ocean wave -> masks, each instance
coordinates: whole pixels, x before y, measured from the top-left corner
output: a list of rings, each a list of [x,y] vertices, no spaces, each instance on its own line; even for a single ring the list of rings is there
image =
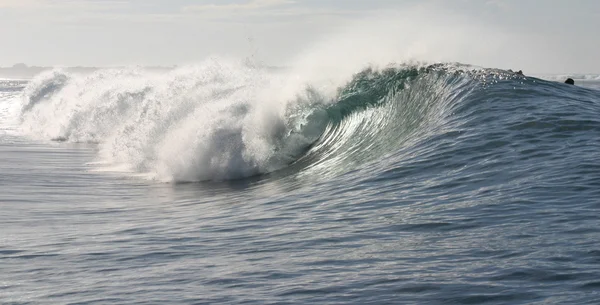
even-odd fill
[[[455,106],[478,86],[485,86],[502,79],[523,77],[513,73],[455,64],[415,65],[393,64],[383,68],[369,67],[347,77],[348,81],[332,86],[300,79],[289,71],[278,71],[212,58],[198,65],[186,67],[162,74],[133,69],[101,70],[86,76],[73,75],[59,70],[44,73],[32,80],[23,93],[21,109],[21,130],[34,137],[61,141],[98,143],[100,162],[164,181],[193,181],[234,179],[275,172],[285,168],[294,172],[338,173],[398,151],[419,141],[444,126]]]

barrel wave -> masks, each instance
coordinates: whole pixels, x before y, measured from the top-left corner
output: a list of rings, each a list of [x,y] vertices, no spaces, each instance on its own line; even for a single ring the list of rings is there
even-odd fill
[[[411,65],[393,64],[383,68],[368,67],[338,83],[313,83],[309,80],[301,80],[291,71],[259,67],[212,59],[195,66],[181,68],[165,74],[157,74],[135,69],[102,70],[87,76],[73,75],[57,70],[43,74],[30,82],[24,91],[21,110],[21,128],[30,135],[41,139],[98,144],[98,165],[121,171],[143,174],[152,179],[176,182],[236,179],[265,174],[309,174],[324,177],[350,171],[370,162],[380,161],[391,155],[396,155],[401,159],[415,153],[414,148],[442,134],[451,134],[473,120],[482,119],[472,108],[482,101],[491,102],[485,95],[536,81],[541,87],[551,83],[500,70],[478,68],[457,64]]]

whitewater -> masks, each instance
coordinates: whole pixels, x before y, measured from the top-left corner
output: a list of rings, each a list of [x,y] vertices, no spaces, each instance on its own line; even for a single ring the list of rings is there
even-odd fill
[[[351,28],[349,37],[335,38],[281,67],[217,56],[159,73],[139,67],[102,69],[86,75],[59,69],[47,71],[28,80],[2,79],[0,87],[0,304],[599,304],[600,290],[600,200],[600,83],[598,74],[521,74],[508,70],[429,56],[423,62],[409,59],[428,50],[441,50],[449,59],[463,50],[442,39],[432,45],[402,43],[374,49],[370,40],[381,40],[387,33],[369,32],[369,28]],[[460,32],[471,41],[478,38],[478,27]],[[364,32],[364,45],[354,50],[356,31]],[[414,36],[444,35],[421,30]],[[566,77],[575,78],[575,85],[564,84]],[[404,24],[393,22],[395,30]]]

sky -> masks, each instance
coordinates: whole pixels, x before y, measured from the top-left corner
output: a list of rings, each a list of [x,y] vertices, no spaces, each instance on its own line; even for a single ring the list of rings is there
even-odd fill
[[[285,66],[309,55],[322,61],[339,60],[372,62],[391,61],[459,62],[487,67],[522,70],[534,73],[600,73],[600,40],[597,31],[600,27],[600,1],[593,0],[283,0],[0,0],[0,66],[11,66],[16,63],[45,66],[183,65],[196,63],[210,56],[249,58],[272,65]]]

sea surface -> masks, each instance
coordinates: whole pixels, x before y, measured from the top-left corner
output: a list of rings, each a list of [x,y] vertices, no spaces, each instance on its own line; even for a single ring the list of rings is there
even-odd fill
[[[600,78],[596,75],[522,75],[507,71],[454,63],[372,66],[334,77],[322,77],[214,59],[160,74],[137,69],[106,69],[82,76],[55,69],[28,80],[0,80],[0,304],[600,304]],[[575,86],[562,83],[565,77],[575,77]]]

